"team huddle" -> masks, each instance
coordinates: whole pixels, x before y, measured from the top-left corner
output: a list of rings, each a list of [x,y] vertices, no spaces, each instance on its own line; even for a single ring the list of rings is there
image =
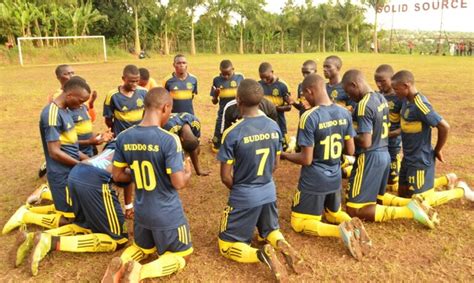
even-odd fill
[[[338,237],[355,259],[359,260],[370,253],[372,242],[363,225],[364,221],[383,222],[401,218],[411,219],[431,229],[440,224],[440,217],[433,207],[461,197],[474,202],[474,192],[453,173],[435,178],[435,160],[444,162],[443,149],[448,137],[449,125],[433,108],[428,99],[417,90],[413,73],[405,70],[395,72],[390,65],[380,65],[373,74],[378,91],[372,90],[363,73],[353,68],[341,75],[342,60],[336,56],[328,56],[323,63],[324,78],[317,74],[317,63],[312,60],[304,61],[301,70],[304,80],[298,85],[297,97],[292,98],[288,85],[275,75],[271,63],[261,63],[258,70],[261,81],[246,78],[235,70],[230,60],[220,62],[220,75],[214,78],[210,92],[211,102],[219,107],[210,147],[220,163],[220,179],[230,192],[221,218],[216,243],[222,256],[241,263],[265,263],[277,281],[284,280],[292,273],[299,274],[307,270],[307,263],[298,251],[286,240],[280,227],[273,173],[282,160],[301,165],[299,180],[293,198],[291,205],[291,227],[296,232],[316,236]],[[12,254],[17,267],[28,260],[33,276],[38,274],[40,261],[53,251],[82,252],[111,252],[125,248],[120,257],[113,258],[104,273],[102,282],[138,282],[143,279],[167,276],[182,270],[194,250],[189,224],[177,191],[187,187],[193,171],[202,177],[210,174],[199,165],[201,124],[194,111],[193,100],[198,91],[198,79],[188,72],[185,55],[175,55],[173,63],[175,71],[159,85],[144,68],[128,65],[123,69],[122,84],[107,94],[103,106],[103,114],[108,131],[94,134],[92,123],[97,117],[94,106],[98,94],[66,64],[58,66],[55,73],[62,87],[48,99],[48,105],[41,111],[39,127],[46,163],[40,170],[40,176],[46,174],[47,182],[31,194],[3,227],[3,235],[19,228]],[[296,138],[289,138],[285,113],[293,108],[300,112]],[[129,245],[125,219],[133,219],[133,243]],[[432,127],[437,127],[437,141],[434,149],[431,144]],[[46,227],[44,231],[28,232],[27,225]],[[155,261],[142,262],[153,253],[159,255]],[[123,190],[123,210],[116,191]],[[256,227],[259,245],[252,247]],[[348,188],[343,188],[342,178],[348,178]],[[44,199],[53,203],[39,206]]]

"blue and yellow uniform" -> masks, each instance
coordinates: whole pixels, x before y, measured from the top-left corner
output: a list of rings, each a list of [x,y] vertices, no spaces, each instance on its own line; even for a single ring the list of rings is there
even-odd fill
[[[326,90],[331,100],[336,103],[344,107],[345,107],[351,111],[355,108],[356,104],[353,100],[351,100],[347,93],[344,91],[342,83],[340,83],[333,85],[326,83]]]
[[[382,94],[375,92],[370,92],[365,95],[357,105],[353,113],[354,126],[356,130],[357,134],[370,133],[372,136],[372,143],[370,147],[366,149],[356,146],[356,158],[352,172],[349,181],[349,189],[347,206],[357,208],[376,203],[378,197],[382,197],[385,193],[386,186],[390,170],[390,156],[388,152],[389,116],[389,107],[387,102]]]
[[[401,149],[401,135],[389,138],[388,143],[388,149],[391,159],[391,165],[389,179],[389,183],[394,183],[398,182],[398,179],[400,167],[400,158],[399,154]],[[402,106],[402,102],[395,93],[390,94],[384,94],[384,96],[387,101],[389,106],[389,110],[390,132],[395,130],[400,129],[400,113]]]
[[[314,147],[312,164],[308,166],[302,166],[298,185],[298,189],[295,195],[292,208],[292,216],[303,218],[307,216],[321,216],[325,208],[329,212],[335,213],[340,210],[341,202],[341,197],[340,195],[342,183],[341,168],[341,156],[344,145],[344,141],[353,138],[356,134],[352,126],[352,120],[350,112],[335,104],[328,106],[319,106],[311,108],[304,113],[300,120],[298,138],[298,144],[302,147]]]
[[[183,154],[179,137],[159,127],[144,127],[137,125],[120,134],[117,138],[117,145],[114,157],[113,165],[122,168],[127,167],[131,168],[133,180],[136,186],[134,203],[135,215],[134,229],[135,245],[147,254],[157,251],[159,255],[170,252],[185,256],[193,252],[189,227],[178,193],[171,183],[170,174],[184,170]]]
[[[221,75],[217,76],[213,79],[212,87],[210,92],[210,96],[215,97],[215,89],[220,89],[219,98],[219,105],[215,127],[214,133],[213,142],[215,148],[219,148],[221,143],[221,136],[222,138],[221,129],[223,110],[227,103],[235,99],[237,93],[237,89],[244,77],[241,73],[235,73],[228,80],[224,79]]]
[[[239,120],[223,133],[222,142],[217,159],[228,164],[233,164],[233,184],[228,201],[228,205],[225,209],[221,222],[219,240],[229,243],[240,242],[250,244],[256,226],[261,237],[266,238],[274,231],[279,229],[275,185],[272,175],[276,160],[282,149],[282,135],[276,122],[263,115],[255,117],[246,117]],[[221,245],[221,251],[224,255],[229,251],[223,250]]]
[[[191,114],[187,113],[172,113],[168,121],[163,127],[166,130],[170,132],[179,136],[182,128],[186,123],[190,126],[193,133],[195,137],[200,138],[201,134],[201,124],[197,117]]]
[[[290,96],[289,88],[287,84],[283,81],[278,78],[274,83],[268,84],[261,80],[259,81],[264,91],[264,97],[273,103],[276,107],[281,106],[287,105],[286,99]],[[284,142],[286,142],[287,127],[286,122],[285,113],[278,111],[278,115],[277,122],[281,132],[285,138]]]
[[[144,109],[144,99],[147,93],[146,89],[139,87],[137,87],[132,96],[128,97],[121,93],[119,88],[113,90],[107,95],[104,103],[103,116],[107,118],[113,119],[113,132],[116,136],[126,129],[141,122]]]
[[[164,88],[169,92],[173,99],[173,106],[172,113],[179,113],[186,112],[194,115],[193,103],[193,98],[198,92],[198,82],[196,77],[188,72],[186,79],[177,78],[173,72],[172,74],[165,78],[163,84]]]
[[[90,117],[88,113],[88,109],[86,105],[82,104],[79,108],[70,110],[75,126],[76,132],[79,140],[89,140],[93,135],[92,126],[92,122]],[[94,156],[94,145],[79,145],[79,150],[90,157]]]
[[[413,102],[404,99],[401,111],[401,124],[403,151],[403,158],[401,164],[399,186],[409,186],[411,192],[418,194],[434,188],[435,161],[435,154],[431,142],[431,128],[438,125],[442,118],[433,108],[426,97],[419,93],[417,93]]]
[[[47,178],[52,195],[55,209],[66,217],[72,218],[74,215],[72,206],[73,200],[67,186],[67,178],[72,168],[57,161],[51,158],[48,151],[48,142],[54,142],[59,141],[61,145],[61,150],[73,158],[79,161],[79,150],[78,139],[71,113],[68,109],[59,108],[53,101],[43,109],[41,113],[39,125],[43,148],[45,156],[47,169]]]
[[[297,99],[298,103],[303,107],[299,110],[299,115],[301,118],[301,116],[306,110],[303,105],[307,104],[306,99],[303,94],[302,83],[299,83],[297,89]]]

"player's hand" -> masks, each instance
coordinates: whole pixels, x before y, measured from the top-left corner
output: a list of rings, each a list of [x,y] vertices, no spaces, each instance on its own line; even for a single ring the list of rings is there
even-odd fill
[[[92,145],[99,145],[103,143],[104,142],[104,138],[102,134],[98,134],[94,136],[92,136],[89,140],[89,144]]]
[[[104,142],[108,142],[114,138],[114,134],[112,133],[110,129],[106,130],[106,131],[102,133],[102,138]]]
[[[126,209],[125,211],[125,215],[126,219],[130,219],[130,220],[134,218],[134,208],[130,208],[132,209]]]
[[[97,97],[97,92],[94,90],[93,89],[91,96],[89,100],[89,108],[94,108],[93,106],[95,101]]]
[[[282,153],[281,151],[280,159],[283,160],[287,160],[287,157],[289,153],[283,151]]]
[[[218,97],[220,94],[221,88],[217,88],[213,86],[214,94],[215,97]]]
[[[436,160],[437,158],[440,162],[445,163],[444,155],[443,154],[441,150],[439,151],[435,151],[435,154]]]
[[[191,162],[190,157],[186,157],[184,162],[184,166],[185,172],[191,172]]]

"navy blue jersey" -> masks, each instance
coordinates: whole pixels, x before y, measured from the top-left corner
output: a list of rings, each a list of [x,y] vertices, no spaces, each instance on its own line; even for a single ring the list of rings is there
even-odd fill
[[[48,179],[54,180],[55,178],[59,178],[59,181],[63,181],[64,176],[68,175],[72,167],[70,167],[52,159],[49,154],[47,144],[50,142],[60,141],[61,146],[61,150],[73,158],[79,161],[79,148],[77,135],[72,117],[70,111],[67,109],[59,108],[53,101],[43,109],[41,113],[39,126],[43,149],[45,156],[48,175]]]
[[[396,130],[400,128],[400,114],[402,106],[402,102],[395,93],[390,93],[392,94],[384,94],[384,96],[387,101],[389,108],[390,131],[392,131]]]
[[[431,127],[437,126],[442,119],[442,118],[433,108],[426,97],[419,93],[415,97],[414,103],[407,100],[403,101],[401,113],[401,120],[402,140],[404,157],[404,161],[407,165],[414,166],[431,166],[435,161],[434,151],[431,144]]]
[[[193,103],[192,103],[194,95],[197,95],[198,91],[198,83],[197,78],[193,75],[188,73],[187,77],[184,79],[177,78],[174,73],[165,78],[163,84],[164,88],[168,91],[173,98],[173,107],[172,112],[177,113],[186,112],[194,115]]]
[[[302,166],[299,182],[299,190],[309,193],[331,193],[340,189],[341,185],[341,175],[340,162],[345,140],[349,140],[356,135],[352,125],[352,120],[350,112],[344,108],[335,104],[328,106],[320,106],[314,107],[308,110],[301,116],[298,133],[298,143],[300,147],[314,147],[312,164],[308,166]]]
[[[121,93],[118,86],[118,88],[111,91],[106,97],[104,104],[103,115],[104,117],[113,119],[113,131],[116,137],[121,132],[126,129],[141,122],[144,109],[144,99],[147,93],[146,89],[139,87],[135,90],[132,96],[128,97]]]
[[[70,112],[73,119],[75,125],[75,129],[79,140],[88,140],[92,137],[93,133],[92,128],[92,122],[88,113],[88,108],[83,103],[79,108],[75,109],[70,109]],[[93,155],[93,145],[79,145],[79,149],[85,154],[89,156]]]
[[[150,229],[161,229],[163,230],[174,229],[186,222],[180,199],[176,190],[173,186],[170,179],[170,174],[184,170],[183,154],[180,142],[178,137],[159,127],[144,127],[137,125],[120,134],[117,138],[113,164],[117,167],[129,167],[132,171],[132,176],[136,186],[134,208],[135,206],[135,221],[141,225]]]
[[[270,101],[276,106],[282,106],[287,105],[285,99],[290,96],[289,88],[287,84],[283,81],[278,78],[275,82],[268,84],[261,80],[259,81],[264,91],[264,97]],[[284,112],[277,112],[278,116],[277,122],[279,126],[282,133],[286,135],[287,129],[286,124],[286,120]]]
[[[241,73],[234,73],[233,76],[226,80],[220,75],[215,77],[213,81],[212,87],[210,92],[210,96],[214,96],[214,89],[220,89],[219,98],[219,106],[222,110],[227,103],[235,98],[237,93],[237,89],[244,77]]]
[[[372,134],[372,144],[367,150],[356,146],[356,154],[376,150],[387,150],[389,129],[390,124],[389,119],[389,107],[386,100],[382,94],[375,92],[370,92],[365,95],[357,105],[353,113],[354,127],[356,128],[357,134],[366,133]]]
[[[307,104],[306,99],[303,94],[302,83],[299,83],[297,89],[297,100],[300,105],[302,105]],[[304,107],[298,111],[300,116],[307,110]]]
[[[330,85],[326,82],[326,90],[331,100],[336,103],[342,106],[350,108],[351,110],[355,108],[356,104],[353,100],[351,100],[347,93],[344,91],[342,83],[339,83],[334,85]]]
[[[180,135],[181,130],[184,125],[187,124],[190,126],[193,133],[197,138],[199,138],[201,134],[201,124],[197,117],[191,114],[187,113],[172,113],[168,121],[163,127],[164,129],[169,131],[174,134]]]
[[[275,186],[272,174],[274,169],[277,156],[281,153],[282,145],[282,135],[277,124],[273,120],[263,115],[256,117],[249,117],[243,118],[230,127],[223,133],[222,142],[217,158],[220,161],[229,164],[233,164],[233,185],[230,193],[229,202],[230,207],[247,208],[254,207],[271,202],[276,201],[276,197]]]

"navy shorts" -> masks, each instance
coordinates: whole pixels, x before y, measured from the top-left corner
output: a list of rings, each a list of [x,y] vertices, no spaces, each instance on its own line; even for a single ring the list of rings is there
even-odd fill
[[[297,190],[293,199],[292,212],[314,216],[321,216],[325,210],[332,212],[336,212],[340,210],[341,204],[341,191],[339,190],[335,192],[326,194],[311,194],[307,193]]]
[[[431,166],[419,166],[407,165],[402,159],[400,171],[399,186],[408,186],[410,195],[405,197],[411,197],[412,194],[417,194],[422,193],[434,188],[435,170],[435,162],[433,162]]]
[[[94,233],[102,233],[107,234],[120,243],[125,243],[127,240],[127,235],[124,231],[124,225],[125,221],[123,212],[115,191],[109,182],[111,178],[111,174],[104,170],[85,164],[78,164],[72,170],[69,175],[68,182],[69,189],[74,197],[73,207],[76,217],[74,222],[80,226],[89,229]]]
[[[349,181],[349,189],[347,201],[347,206],[355,208],[360,208],[366,205],[377,203],[377,196],[382,196],[384,195],[390,171],[390,156],[388,151],[381,150],[379,151],[375,150],[359,154],[356,159]]]
[[[271,202],[263,205],[251,208],[235,208],[228,206],[224,210],[223,215],[221,220],[219,238],[224,241],[229,242],[239,242],[250,243],[252,239],[255,227],[257,227],[260,237],[265,238],[273,231],[279,229],[278,216],[278,210],[275,202]]]
[[[64,217],[71,218],[75,217],[74,213],[73,204],[74,203],[72,194],[68,188],[68,174],[63,174],[59,175],[55,174],[53,178],[53,173],[48,173],[47,176],[49,188],[50,188],[55,208],[55,210],[62,214]]]
[[[189,226],[187,222],[179,226],[178,228],[165,230],[148,228],[135,221],[134,224],[134,240],[136,245],[142,249],[148,254],[157,251],[158,254],[161,255],[167,252],[171,252],[183,256],[187,256],[193,252],[191,236]]]

